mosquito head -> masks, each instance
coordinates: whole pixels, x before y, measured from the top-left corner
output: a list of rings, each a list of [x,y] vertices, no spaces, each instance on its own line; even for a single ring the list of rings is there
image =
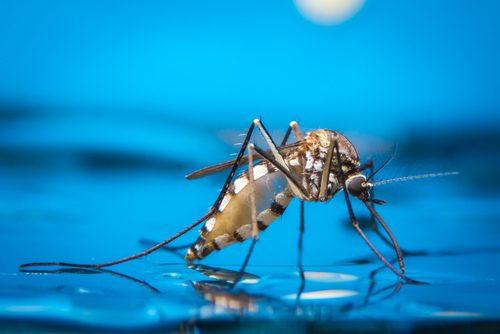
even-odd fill
[[[369,192],[373,185],[373,184],[368,182],[366,177],[362,174],[357,174],[349,177],[346,181],[346,187],[349,194],[355,197],[362,199],[367,199],[369,196]]]

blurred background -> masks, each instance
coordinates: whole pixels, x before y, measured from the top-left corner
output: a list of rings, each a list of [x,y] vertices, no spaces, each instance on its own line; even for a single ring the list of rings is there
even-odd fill
[[[230,1],[0,1],[0,243],[4,254],[0,261],[10,296],[2,305],[16,304],[16,288],[37,286],[44,295],[52,281],[18,276],[17,265],[23,262],[51,260],[103,262],[144,249],[137,241],[143,237],[160,241],[202,216],[215,199],[225,177],[224,173],[196,181],[186,181],[183,176],[196,169],[230,159],[251,121],[259,116],[278,139],[293,119],[306,131],[325,127],[345,133],[358,147],[363,160],[373,157],[377,163],[384,162],[397,142],[396,159],[379,174],[381,179],[428,172],[459,171],[461,176],[382,186],[378,196],[390,202],[380,210],[406,248],[432,250],[497,249],[500,232],[498,207],[500,123],[500,20],[500,2],[493,0],[396,1],[332,0]],[[307,204],[304,262],[311,265],[339,263],[361,256],[371,256],[369,250],[349,227],[344,203],[337,198],[328,204]],[[262,238],[251,261],[256,265],[295,265],[298,233],[298,203],[294,203]],[[239,264],[247,249],[246,243],[212,255],[206,263],[220,266]],[[422,261],[416,276],[442,270],[443,262]],[[143,263],[183,262],[169,253],[150,255]],[[458,262],[486,266],[492,259],[462,260]],[[487,272],[480,277],[498,277],[496,272]],[[461,276],[467,266],[455,266]],[[488,310],[493,317],[498,315],[497,309]],[[183,241],[194,241],[195,232]],[[4,307],[3,314],[14,314]]]

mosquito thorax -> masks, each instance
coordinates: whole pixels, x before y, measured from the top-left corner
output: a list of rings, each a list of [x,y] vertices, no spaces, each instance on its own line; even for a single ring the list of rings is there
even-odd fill
[[[301,145],[295,150],[288,152],[285,158],[290,166],[297,174],[302,176],[302,183],[304,187],[308,192],[308,197],[301,199],[311,201],[329,201],[342,187],[339,176],[342,174],[349,176],[357,172],[357,168],[359,165],[359,156],[353,144],[344,136],[338,132],[324,129],[307,132]],[[339,149],[341,163],[337,163],[337,154],[330,154],[331,158],[331,162],[328,161],[329,150],[336,141]],[[322,179],[326,180],[326,186],[322,186]],[[342,173],[339,168],[340,164],[342,167]]]

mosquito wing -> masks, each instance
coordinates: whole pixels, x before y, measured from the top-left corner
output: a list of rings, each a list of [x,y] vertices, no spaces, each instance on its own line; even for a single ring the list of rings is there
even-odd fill
[[[200,169],[193,172],[187,175],[186,174],[186,179],[190,180],[199,178],[214,174],[231,168],[235,164],[236,158],[231,160],[223,162]],[[296,148],[302,144],[302,141],[298,141],[287,145],[284,145],[278,148],[279,152],[285,153]],[[243,166],[248,164],[248,157],[244,156],[240,161],[239,166]],[[258,160],[263,158],[259,154],[255,153],[253,156],[254,161]],[[267,153],[272,154],[270,150],[268,150]]]

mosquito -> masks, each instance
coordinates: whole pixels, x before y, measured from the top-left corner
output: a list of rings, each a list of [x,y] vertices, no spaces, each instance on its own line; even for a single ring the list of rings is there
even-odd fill
[[[300,200],[302,210],[304,201],[313,202],[326,202],[332,199],[337,193],[342,192],[344,197],[351,224],[378,259],[398,277],[407,282],[416,282],[405,275],[405,268],[402,251],[396,239],[385,222],[375,209],[375,204],[383,204],[384,201],[373,198],[373,188],[377,185],[400,180],[456,174],[456,172],[419,175],[397,179],[374,182],[372,177],[386,165],[388,160],[373,173],[373,163],[370,159],[362,165],[357,151],[353,144],[343,135],[336,131],[321,129],[302,134],[296,121],[291,122],[280,145],[276,144],[260,119],[255,119],[250,125],[236,159],[204,168],[187,175],[186,179],[194,179],[230,169],[229,174],[217,198],[206,214],[187,227],[165,240],[139,253],[113,261],[99,264],[81,264],[62,262],[40,262],[23,264],[19,267],[44,266],[65,266],[87,268],[101,268],[115,265],[145,256],[163,247],[204,222],[198,238],[187,251],[184,258],[190,263],[196,260],[202,260],[214,251],[220,250],[232,244],[254,238],[240,271],[244,272],[260,232],[266,230],[272,222],[282,215],[294,197]],[[389,243],[396,253],[399,270],[381,254],[367,237],[360,227],[352,206],[351,197],[361,201],[387,234]],[[250,142],[252,137],[256,127],[269,149],[264,149]],[[248,169],[235,178],[237,169],[246,164]],[[287,144],[292,131],[296,139],[295,143]],[[371,168],[372,172],[368,177],[362,173]]]

